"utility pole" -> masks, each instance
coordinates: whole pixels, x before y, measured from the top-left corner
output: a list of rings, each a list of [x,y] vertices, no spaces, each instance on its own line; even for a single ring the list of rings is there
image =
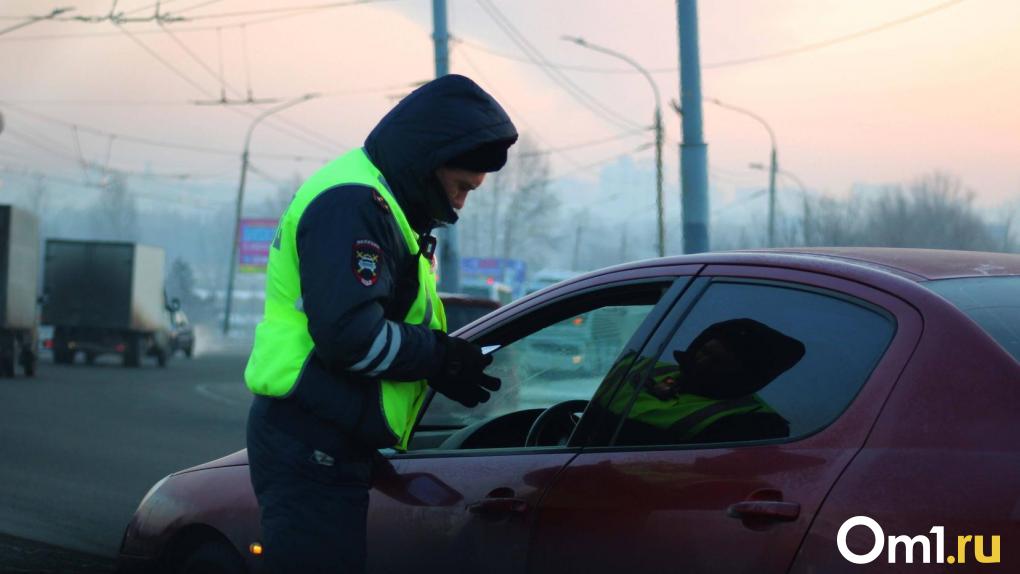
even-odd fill
[[[769,199],[768,222],[768,247],[776,247],[775,234],[776,208],[776,191],[775,184],[777,169],[777,152],[775,144],[773,143],[770,156],[769,183]]]
[[[768,133],[770,140],[771,151],[770,156],[769,179],[769,201],[767,237],[768,247],[775,247],[775,220],[776,211],[775,207],[776,193],[775,183],[776,175],[779,170],[777,162],[777,143],[775,134],[770,125],[759,115],[746,109],[728,104],[713,98],[708,101],[720,107],[743,114],[753,119],[762,125]]]
[[[584,38],[568,36],[564,36],[563,39],[584,47],[622,60],[636,69],[645,77],[652,89],[655,103],[653,126],[655,133],[656,167],[657,233],[659,258],[665,256],[665,237],[662,156],[663,130],[661,108],[661,100],[659,90],[653,78],[646,69],[628,56],[605,47],[587,42]]]
[[[460,291],[460,270],[459,237],[455,227],[451,225],[437,230],[438,244],[442,247],[439,251],[439,290],[444,292],[455,293]],[[448,34],[446,0],[432,0],[433,16],[433,32],[435,63],[435,77],[439,78],[449,73]]]
[[[584,221],[578,221],[575,233],[575,241],[572,260],[571,270],[576,272],[579,268],[580,258],[580,248],[584,225]]]
[[[804,217],[803,215],[804,239],[805,246],[808,244],[808,227],[810,223],[810,208],[807,188],[799,177],[792,173],[778,168],[776,161],[776,150],[774,136],[772,139],[773,145],[769,169],[770,177],[769,236],[770,247],[774,246],[774,223],[776,210],[775,209],[775,179],[777,174],[783,175],[794,181],[799,188],[802,196]],[[748,165],[751,169],[764,170],[765,168],[761,163],[752,163]],[[769,130],[770,138],[772,135],[771,129],[763,122]]]
[[[703,139],[702,105],[697,12],[697,0],[677,0],[677,10],[679,42],[680,87],[682,116],[681,173],[681,202],[683,222],[684,253],[697,253],[709,250],[709,208],[707,166],[707,147]]]
[[[247,132],[242,156],[240,180],[235,207],[235,217],[232,247],[230,255],[227,289],[225,299],[225,309],[223,327],[224,335],[228,334],[230,325],[230,318],[232,307],[232,297],[238,253],[239,231],[246,181],[246,176],[249,166],[249,150],[252,136],[255,129],[264,119],[273,114],[318,96],[318,94],[305,94],[305,95],[283,103],[265,111],[254,119]]]

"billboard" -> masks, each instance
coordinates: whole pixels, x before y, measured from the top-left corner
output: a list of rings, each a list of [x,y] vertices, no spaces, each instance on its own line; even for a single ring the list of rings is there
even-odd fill
[[[239,231],[238,268],[240,272],[251,273],[264,273],[268,262],[269,250],[274,239],[278,220],[274,219],[241,219]]]

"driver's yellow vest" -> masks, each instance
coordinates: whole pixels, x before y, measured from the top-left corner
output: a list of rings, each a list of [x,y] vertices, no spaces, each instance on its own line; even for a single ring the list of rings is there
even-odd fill
[[[356,149],[338,158],[318,171],[300,187],[280,221],[268,261],[264,317],[256,329],[253,349],[245,371],[245,382],[252,393],[272,397],[286,397],[292,393],[315,346],[308,330],[308,320],[301,306],[301,287],[296,237],[298,225],[305,210],[316,197],[327,190],[345,185],[370,186],[384,198],[411,254],[419,253],[418,236],[408,222],[400,206],[390,192],[384,178],[362,149]],[[410,433],[425,396],[426,381],[398,382],[381,380],[382,407],[389,429],[397,439],[396,448],[406,449]],[[435,275],[427,258],[418,256],[418,293],[403,321],[409,324],[427,323],[430,329],[446,330],[446,318],[442,303],[437,294]]]
[[[644,423],[660,429],[674,431],[676,440],[690,440],[722,418],[734,415],[754,412],[775,413],[773,409],[755,394],[733,399],[716,399],[688,393],[678,394],[663,400],[641,388],[637,388],[634,380],[625,380],[607,405],[610,411],[619,415],[626,413],[628,419]],[[665,362],[655,362],[648,384],[682,375],[677,364]],[[649,357],[637,360],[622,361],[613,371],[630,369],[632,373],[643,373],[653,361]]]

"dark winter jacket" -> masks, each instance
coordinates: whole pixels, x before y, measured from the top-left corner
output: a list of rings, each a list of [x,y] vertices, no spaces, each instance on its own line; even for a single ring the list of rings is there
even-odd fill
[[[312,413],[318,421],[300,420],[301,434],[328,449],[324,441],[338,430],[374,447],[380,446],[383,421],[374,416],[379,404],[379,386],[371,380],[422,380],[438,369],[443,358],[435,336],[425,325],[410,325],[402,322],[418,290],[416,254],[410,254],[396,223],[370,187],[342,186],[323,192],[304,210],[296,232],[303,305],[315,349],[289,401],[273,401],[277,421]],[[454,157],[485,144],[504,140],[509,147],[516,139],[517,131],[501,106],[470,79],[453,75],[434,80],[409,94],[378,123],[365,142],[366,153],[381,172],[413,228],[424,237],[438,224],[456,222],[456,217],[433,172]],[[378,275],[369,286],[355,273],[354,244],[367,241],[379,246]],[[281,416],[280,410],[294,411]]]

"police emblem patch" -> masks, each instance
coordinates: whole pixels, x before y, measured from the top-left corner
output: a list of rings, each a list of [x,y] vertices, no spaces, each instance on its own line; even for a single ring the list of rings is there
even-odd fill
[[[369,240],[357,240],[353,246],[353,270],[355,275],[361,284],[367,287],[373,286],[378,280],[382,251],[379,245],[373,241]]]

